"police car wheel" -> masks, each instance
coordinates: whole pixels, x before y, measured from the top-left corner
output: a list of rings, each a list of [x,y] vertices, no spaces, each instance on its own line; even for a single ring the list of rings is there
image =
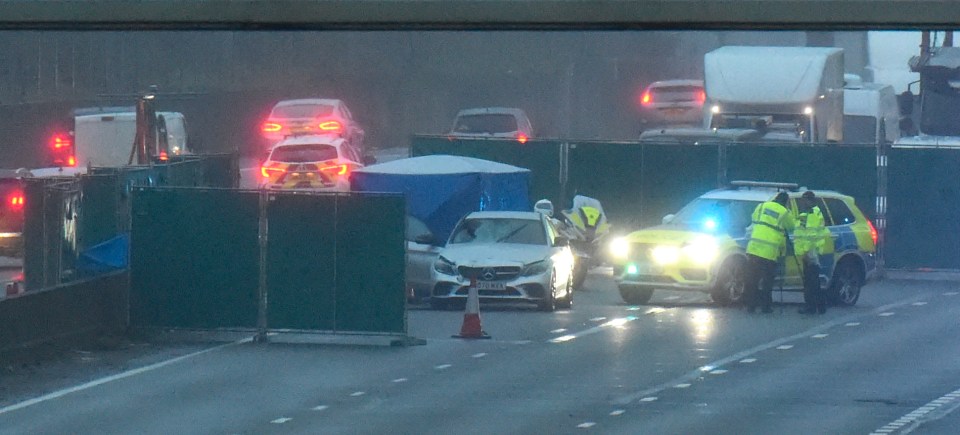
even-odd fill
[[[862,285],[861,274],[859,266],[856,262],[848,260],[840,262],[837,267],[833,284],[830,289],[830,295],[835,304],[843,306],[852,306],[856,304],[860,295]]]
[[[721,306],[725,306],[734,303],[739,303],[743,298],[744,287],[743,274],[745,265],[743,260],[738,258],[733,258],[724,262],[718,270],[718,275],[715,287],[711,290],[710,295],[714,302]]]
[[[646,287],[637,286],[621,285],[619,291],[622,298],[627,304],[634,305],[639,305],[646,304],[652,296],[654,289]]]

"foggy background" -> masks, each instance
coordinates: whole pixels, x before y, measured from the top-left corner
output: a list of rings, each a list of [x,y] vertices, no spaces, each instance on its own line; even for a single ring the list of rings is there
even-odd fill
[[[373,149],[406,146],[412,133],[439,134],[448,130],[459,108],[501,106],[522,108],[530,115],[537,136],[631,140],[638,136],[638,98],[644,86],[655,80],[685,78],[702,79],[704,53],[724,45],[792,45],[837,46],[845,49],[846,71],[869,77],[866,32],[848,32],[554,31],[384,31],[264,32],[250,31],[102,32],[0,31],[0,167],[35,167],[42,164],[42,151],[54,133],[69,130],[71,109],[97,105],[133,105],[137,94],[154,84],[159,86],[159,109],[184,112],[193,144],[206,152],[238,150],[251,156],[262,146],[257,129],[278,99],[319,97],[343,99],[367,132],[366,147]]]

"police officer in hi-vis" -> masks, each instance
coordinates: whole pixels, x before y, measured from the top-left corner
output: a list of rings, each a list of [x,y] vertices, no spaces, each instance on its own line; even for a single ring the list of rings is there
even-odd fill
[[[827,242],[831,240],[829,230],[825,227],[823,214],[816,204],[816,198],[813,191],[805,191],[798,202],[798,213],[797,224],[793,234],[794,238],[794,251],[802,266],[802,276],[804,288],[804,298],[805,306],[798,311],[802,314],[824,314],[826,310],[826,297],[825,290],[820,285],[820,263],[819,258],[822,253]]]
[[[752,215],[752,222],[749,228],[749,239],[746,250],[748,259],[747,273],[744,285],[744,302],[748,312],[754,312],[758,306],[762,308],[763,313],[772,313],[772,298],[773,282],[775,278],[779,259],[786,251],[787,232],[794,229],[795,221],[792,213],[786,209],[789,202],[788,193],[780,191],[773,200],[764,202],[757,206]]]

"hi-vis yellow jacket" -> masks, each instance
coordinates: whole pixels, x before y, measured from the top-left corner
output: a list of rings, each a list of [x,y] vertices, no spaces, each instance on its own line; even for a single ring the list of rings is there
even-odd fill
[[[783,206],[773,201],[767,201],[757,206],[752,215],[752,228],[747,246],[747,253],[763,258],[774,261],[785,251],[786,232],[794,230],[795,222],[793,215]]]
[[[797,222],[797,226],[794,232],[794,247],[795,255],[799,258],[811,251],[821,254],[827,253],[824,249],[830,239],[830,233],[824,224],[824,217],[819,207],[815,206],[809,212],[801,213],[798,217]]]

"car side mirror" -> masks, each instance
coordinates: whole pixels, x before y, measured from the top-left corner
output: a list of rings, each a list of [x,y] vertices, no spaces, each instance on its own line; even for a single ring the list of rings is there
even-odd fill
[[[415,242],[421,244],[432,245],[436,245],[436,239],[433,235],[428,233],[424,233],[419,235],[415,237]]]
[[[668,224],[674,220],[675,216],[674,214],[667,214],[669,215],[665,215],[662,219],[662,224]]]
[[[554,240],[554,247],[564,247],[569,246],[569,240],[567,237],[563,236],[557,236]]]

